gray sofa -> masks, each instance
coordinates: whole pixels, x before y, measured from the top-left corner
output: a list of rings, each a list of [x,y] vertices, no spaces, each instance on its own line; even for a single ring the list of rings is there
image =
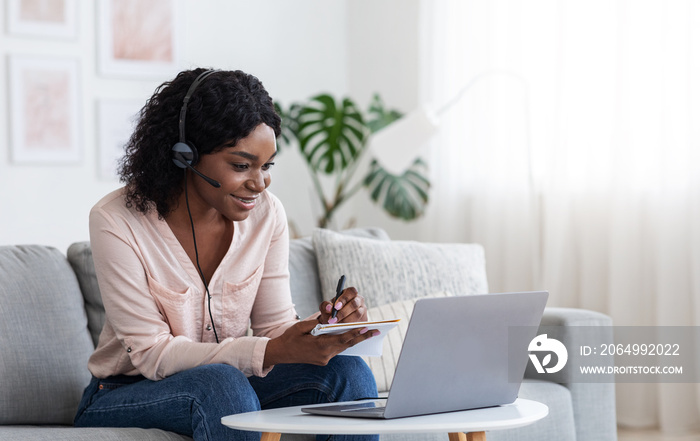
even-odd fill
[[[88,242],[72,244],[65,255],[57,249],[38,245],[0,247],[0,440],[181,440],[190,438],[160,430],[129,428],[91,429],[70,427],[83,390],[91,377],[85,366],[100,333],[104,315]],[[576,383],[565,375],[552,377],[555,382],[528,378],[536,375],[529,369],[520,392],[521,397],[541,401],[550,407],[549,417],[527,427],[487,433],[488,440],[556,440],[603,441],[616,439],[614,384],[609,383],[593,384]],[[290,241],[290,265],[292,292],[299,314],[303,316],[316,310],[321,300],[322,281],[313,240],[309,237]],[[565,342],[569,337],[566,330],[573,326],[607,326],[611,324],[608,317],[591,311],[555,308],[547,308],[542,324],[562,330],[560,335],[549,335]],[[349,231],[344,234],[376,241],[389,239],[383,230],[369,228]],[[382,437],[388,440],[446,439],[446,435],[436,434],[396,435]]]

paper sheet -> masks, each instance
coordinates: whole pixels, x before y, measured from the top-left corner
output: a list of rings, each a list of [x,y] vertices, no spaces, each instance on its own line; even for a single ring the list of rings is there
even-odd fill
[[[370,331],[375,330],[379,330],[381,334],[363,341],[347,349],[338,355],[369,356],[382,356],[383,341],[386,334],[392,329],[398,325],[400,319],[393,320],[371,322],[362,322],[342,323],[330,325],[326,324],[318,324],[310,333],[315,336],[327,334],[339,334],[354,329],[367,327]]]

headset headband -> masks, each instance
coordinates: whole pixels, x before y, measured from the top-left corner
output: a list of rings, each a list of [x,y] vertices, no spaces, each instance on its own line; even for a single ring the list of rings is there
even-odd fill
[[[217,70],[207,70],[200,74],[193,82],[189,88],[184,98],[182,107],[180,111],[179,122],[179,142],[186,143],[185,134],[185,118],[187,109],[187,105],[190,98],[196,88],[205,78],[214,73],[219,71]]]

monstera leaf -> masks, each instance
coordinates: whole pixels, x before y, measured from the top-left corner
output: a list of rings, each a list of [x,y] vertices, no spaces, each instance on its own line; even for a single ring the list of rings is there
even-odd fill
[[[367,126],[371,133],[374,133],[401,118],[402,114],[395,110],[391,110],[386,108],[383,102],[378,94],[375,94],[370,105],[368,112],[370,117],[367,122]]]
[[[418,157],[409,168],[400,175],[394,175],[383,169],[376,159],[372,161],[369,172],[364,181],[365,186],[370,190],[372,200],[377,203],[381,203],[384,209],[392,216],[405,220],[412,220],[422,215],[429,199],[428,192],[431,183],[422,173],[427,167],[423,160]]]
[[[300,148],[306,160],[313,170],[331,174],[344,169],[358,157],[364,148],[368,134],[362,115],[353,101],[346,97],[338,104],[330,95],[322,94],[312,98],[308,103],[299,109],[298,114],[297,138],[300,144]]]
[[[308,165],[310,173],[323,213],[318,222],[318,227],[327,227],[339,207],[360,190],[367,187],[373,201],[380,204],[390,215],[406,220],[414,219],[423,214],[428,201],[429,180],[425,177],[426,164],[418,158],[401,176],[389,173],[374,159],[364,177],[359,176],[354,179],[362,155],[366,153],[369,136],[403,117],[400,112],[386,108],[379,96],[375,95],[366,114],[362,113],[351,99],[336,100],[328,94],[320,94],[303,103],[294,103],[286,111],[276,102],[275,107],[282,120],[281,145],[289,145],[295,140]],[[333,175],[334,186],[329,188],[320,175]]]
[[[280,137],[282,142],[280,144],[284,146],[292,144],[292,140],[296,139],[296,134],[298,131],[298,121],[299,113],[301,109],[301,105],[295,103],[291,105],[289,109],[285,111],[278,102],[274,102],[274,106],[275,110],[281,119],[281,132]]]

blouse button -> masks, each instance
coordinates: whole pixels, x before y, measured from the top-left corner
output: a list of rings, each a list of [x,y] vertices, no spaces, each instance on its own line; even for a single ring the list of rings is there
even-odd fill
[[[211,331],[212,329],[211,325],[209,323],[206,328],[206,330]]]
[[[126,351],[128,352],[126,353],[130,353],[132,352],[132,348],[130,347],[128,347]]]

